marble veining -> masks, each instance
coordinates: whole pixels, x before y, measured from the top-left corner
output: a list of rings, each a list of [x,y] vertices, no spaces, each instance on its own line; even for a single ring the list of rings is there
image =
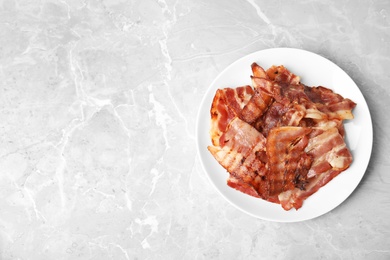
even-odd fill
[[[231,1],[147,0],[62,0],[58,1],[0,0],[0,259],[323,259],[390,259],[390,192],[389,135],[390,125],[386,111],[390,97],[388,68],[390,64],[390,4],[387,0],[371,1],[286,1],[235,0]],[[195,130],[197,112],[202,98],[213,79],[227,66],[238,58],[255,51],[274,47],[295,47],[315,52],[333,61],[348,73],[359,86],[369,105],[374,125],[374,141],[372,157],[364,178],[353,194],[341,206],[318,218],[304,222],[285,224],[266,221],[249,216],[233,207],[220,196],[207,179],[197,156]]]

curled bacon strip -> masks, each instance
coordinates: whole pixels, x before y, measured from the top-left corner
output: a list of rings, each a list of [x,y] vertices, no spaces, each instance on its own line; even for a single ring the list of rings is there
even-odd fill
[[[210,112],[211,116],[211,125],[210,134],[213,145],[219,146],[219,140],[220,136],[224,133],[230,121],[240,113],[242,109],[248,102],[251,98],[253,94],[253,89],[249,86],[242,86],[234,89],[232,88],[218,89],[214,97],[212,105]]]
[[[263,78],[252,77],[252,80],[255,90],[254,94],[248,102],[240,112],[240,118],[247,122],[252,124],[258,120],[264,113],[266,111],[272,100],[273,86],[273,82],[267,79]]]

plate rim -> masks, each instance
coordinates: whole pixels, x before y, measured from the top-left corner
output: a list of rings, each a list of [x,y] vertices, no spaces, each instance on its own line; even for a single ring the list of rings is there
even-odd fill
[[[221,70],[208,86],[201,100],[200,106],[197,113],[196,120],[196,138],[197,152],[201,166],[208,180],[217,191],[223,198],[236,208],[256,218],[274,222],[300,222],[319,217],[333,210],[342,204],[356,189],[359,185],[364,175],[366,174],[367,168],[371,159],[373,143],[373,129],[371,113],[367,102],[363,94],[358,86],[352,78],[340,67],[338,65],[327,58],[317,53],[302,49],[286,47],[277,47],[275,48],[269,48],[256,51],[248,54],[234,61]],[[236,64],[244,61],[250,57],[259,57],[262,53],[269,52],[279,52],[277,51],[300,53],[310,55],[327,63],[343,73],[353,84],[359,92],[362,97],[364,102],[364,106],[367,110],[368,121],[369,141],[368,153],[366,160],[361,167],[364,168],[363,172],[358,180],[356,180],[356,185],[345,195],[343,199],[329,209],[312,216],[289,219],[273,218],[264,216],[260,216],[249,211],[240,205],[237,204],[230,200],[226,194],[216,185],[209,174],[202,156],[202,148],[199,140],[201,133],[200,131],[205,129],[200,129],[201,123],[201,118],[204,107],[206,104],[209,108],[212,105],[206,103],[211,91],[216,91],[219,87],[213,87],[222,76],[231,68],[235,66]],[[243,194],[249,198],[253,198],[250,195]],[[229,188],[235,192],[242,193],[235,190],[229,187]],[[259,200],[259,198],[255,198],[254,199]],[[279,204],[274,204],[279,206],[281,208]],[[210,120],[209,116],[208,120]]]

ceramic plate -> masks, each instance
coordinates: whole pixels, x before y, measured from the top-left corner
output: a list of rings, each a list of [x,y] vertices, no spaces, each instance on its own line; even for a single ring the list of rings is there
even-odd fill
[[[317,217],[330,211],[342,203],[354,190],[362,179],[368,165],[372,148],[373,134],[370,113],[366,101],[356,84],[341,68],[322,56],[303,50],[287,48],[273,48],[259,51],[248,55],[236,61],[219,74],[209,87],[202,101],[197,118],[197,146],[202,165],[206,174],[211,182],[223,197],[237,208],[253,216],[266,220],[282,222],[293,222],[307,220]],[[228,175],[227,171],[219,165],[206,148],[212,143],[209,136],[210,122],[210,109],[215,92],[219,88],[234,87],[251,84],[250,74],[252,76],[251,65],[254,61],[266,69],[273,65],[283,65],[293,73],[301,77],[301,82],[309,86],[325,86],[346,98],[353,100],[357,105],[353,111],[355,118],[351,120],[346,120],[344,124],[346,132],[346,142],[353,156],[354,161],[348,169],[340,174],[314,194],[304,201],[303,206],[298,210],[284,211],[280,205],[268,202],[261,199],[252,197],[229,187],[226,182]]]

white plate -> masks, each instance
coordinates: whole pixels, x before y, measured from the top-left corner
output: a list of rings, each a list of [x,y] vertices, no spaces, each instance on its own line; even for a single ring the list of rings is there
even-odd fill
[[[202,165],[210,181],[222,195],[228,201],[239,209],[253,216],[266,220],[282,222],[293,222],[307,220],[317,217],[330,211],[343,202],[354,190],[362,179],[368,165],[372,149],[373,135],[371,116],[366,102],[358,87],[353,81],[341,68],[322,56],[303,50],[287,48],[273,48],[259,51],[246,56],[238,60],[222,71],[212,83],[203,98],[197,119],[197,146]],[[261,199],[252,197],[229,187],[226,182],[228,175],[227,171],[219,165],[206,148],[212,143],[209,136],[210,122],[210,109],[215,92],[218,88],[233,87],[245,85],[251,85],[250,75],[252,75],[251,66],[252,62],[256,62],[265,69],[273,65],[283,65],[295,74],[301,77],[301,82],[310,86],[325,86],[340,94],[344,97],[353,100],[357,105],[353,111],[355,119],[345,121],[346,141],[354,160],[351,166],[303,202],[303,206],[298,210],[284,211],[280,205],[268,202]]]

